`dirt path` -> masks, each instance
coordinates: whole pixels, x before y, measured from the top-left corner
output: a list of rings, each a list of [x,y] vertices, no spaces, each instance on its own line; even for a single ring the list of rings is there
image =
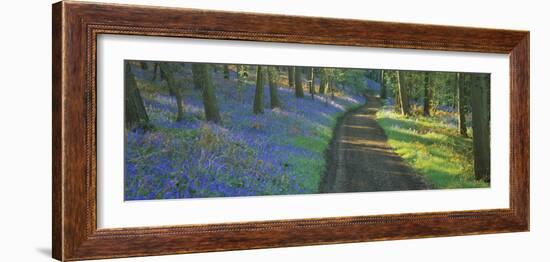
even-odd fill
[[[357,110],[347,113],[337,125],[334,137],[327,154],[328,161],[327,171],[321,184],[320,190],[324,193],[384,191],[409,190],[427,189],[428,187],[424,180],[399,156],[393,151],[387,142],[387,138],[383,130],[376,121],[376,113],[381,106],[379,98],[369,96],[365,105]]]

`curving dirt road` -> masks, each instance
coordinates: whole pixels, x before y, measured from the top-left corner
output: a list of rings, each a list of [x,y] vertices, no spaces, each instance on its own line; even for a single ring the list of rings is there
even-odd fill
[[[376,113],[381,106],[379,98],[369,96],[365,106],[347,113],[340,121],[336,128],[334,137],[327,153],[327,170],[320,187],[321,193],[358,192],[383,191],[414,190],[427,189],[428,185],[403,159],[394,152],[387,142],[387,138],[383,130],[376,121]]]

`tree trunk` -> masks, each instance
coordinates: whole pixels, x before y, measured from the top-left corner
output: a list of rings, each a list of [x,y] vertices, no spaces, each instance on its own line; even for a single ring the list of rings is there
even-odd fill
[[[379,75],[380,81],[379,80],[380,88],[380,98],[382,99],[386,99],[387,97],[387,92],[386,87],[384,83],[384,70],[380,70],[380,77]]]
[[[328,88],[328,76],[327,72],[325,68],[321,68],[320,71],[320,80],[319,93],[324,95]]]
[[[238,76],[237,83],[237,94],[238,100],[242,102],[243,100],[242,94],[244,90],[246,82],[245,82],[248,77],[248,75],[247,70],[245,65],[237,65],[237,78]]]
[[[159,65],[159,63],[157,62],[155,62],[153,68],[153,75],[151,80],[152,82],[156,81],[157,77],[157,73]]]
[[[165,63],[160,63],[159,67],[160,69],[161,75],[165,79],[166,79],[170,95],[175,97],[178,111],[177,112],[176,121],[180,121],[183,120],[184,115],[183,108],[183,100],[181,92],[177,85],[173,75],[174,71],[173,65],[172,65]]]
[[[474,165],[476,179],[490,182],[490,100],[490,79],[486,76],[481,75],[471,76],[471,82],[476,84],[471,89],[472,124],[473,133]]]
[[[329,81],[329,87],[331,91],[331,99],[334,100],[335,96],[335,80],[332,76]]]
[[[264,87],[263,74],[263,70],[262,66],[257,66],[256,82],[255,97],[254,95],[253,112],[255,114],[259,114],[263,113],[263,91]]]
[[[229,79],[229,66],[226,64],[224,64],[223,69],[224,69],[223,71],[224,75],[224,79]]]
[[[315,90],[314,79],[315,81],[314,72],[314,68],[310,68],[309,74],[310,74],[308,78],[309,78],[309,90],[312,100],[314,100]]]
[[[295,82],[294,78],[295,72],[295,67],[293,67],[289,66],[288,69],[288,86],[289,88],[293,88],[294,86],[294,82]]]
[[[127,128],[131,128],[137,125],[149,124],[149,120],[143,101],[134,76],[131,70],[130,63],[126,62],[125,69],[124,85],[125,93],[125,111],[124,115],[125,123]]]
[[[175,95],[177,106],[178,113],[177,114],[176,121],[178,121],[178,122],[183,120],[184,116],[183,99],[182,95],[180,91],[177,91],[175,94]]]
[[[138,62],[140,63],[140,67],[142,70],[146,70],[148,69],[148,65],[147,62],[141,61],[142,62]]]
[[[424,96],[423,115],[429,117],[430,116],[431,106],[431,77],[430,72],[425,72],[424,79]]]
[[[194,88],[196,90],[200,90],[202,87],[201,79],[200,76],[199,67],[195,66],[198,65],[202,65],[200,64],[192,64],[192,76]],[[197,73],[194,72],[197,71]]]
[[[396,75],[395,79],[396,83],[395,83],[393,92],[394,96],[394,110],[399,113],[401,113],[401,104],[400,99],[401,101],[399,90],[399,78],[398,71],[396,71],[395,74]]]
[[[464,74],[462,73],[456,73],[456,81],[457,95],[458,125],[457,125],[459,133],[462,136],[467,136],[465,121],[465,115],[464,82]]]
[[[302,75],[301,77],[302,72],[302,68],[298,67],[299,68],[295,68],[294,72],[295,88],[295,96],[299,98],[303,98],[304,97],[304,93],[302,83]]]
[[[197,64],[192,65],[193,78],[197,81],[196,83],[198,88],[202,89],[203,102],[205,115],[206,120],[219,124],[221,123],[221,119],[215,95],[214,85],[212,79],[211,73],[207,64]]]
[[[401,114],[406,116],[410,115],[410,108],[408,99],[408,95],[405,80],[405,76],[403,71],[399,71],[397,74],[397,83],[398,87],[397,87],[399,95],[400,108],[400,112]]]
[[[272,109],[275,108],[279,108],[281,105],[278,96],[278,86],[277,88],[278,74],[279,74],[276,68],[274,67],[268,67],[267,71],[268,75],[270,94],[270,106]]]

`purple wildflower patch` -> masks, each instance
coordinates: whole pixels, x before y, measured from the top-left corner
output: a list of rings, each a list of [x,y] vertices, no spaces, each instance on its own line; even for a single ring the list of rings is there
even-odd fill
[[[325,148],[329,141],[337,117],[349,109],[364,103],[364,97],[340,94],[327,102],[325,96],[316,95],[313,101],[309,95],[304,98],[295,98],[293,90],[281,87],[277,91],[283,107],[275,109],[269,109],[269,90],[267,84],[264,88],[264,113],[259,115],[252,114],[252,108],[255,86],[249,83],[242,91],[242,101],[236,93],[236,76],[232,75],[230,80],[215,77],[217,101],[222,121],[221,125],[210,123],[205,121],[201,91],[186,86],[183,102],[184,112],[184,119],[176,123],[175,118],[177,110],[175,99],[166,94],[142,92],[144,103],[153,129],[146,131],[138,128],[125,131],[125,200],[195,198],[317,193],[319,186],[311,182],[305,172],[317,172],[316,176],[321,176],[324,170],[314,169],[302,165],[314,160],[322,164],[319,168],[324,168],[324,157],[323,152],[296,142],[303,138],[307,139],[317,137],[321,134],[328,135],[325,139]],[[136,73],[138,83],[148,81],[149,75],[141,73]]]

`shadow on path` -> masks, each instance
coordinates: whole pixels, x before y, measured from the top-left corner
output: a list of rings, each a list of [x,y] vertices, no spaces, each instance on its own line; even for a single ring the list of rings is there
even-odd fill
[[[384,191],[419,190],[429,188],[427,184],[401,157],[396,154],[387,142],[387,138],[382,128],[376,121],[376,113],[381,106],[380,99],[368,95],[365,106],[353,111],[348,112],[339,122],[335,130],[335,134],[327,152],[327,169],[320,186],[321,193],[361,192]]]

